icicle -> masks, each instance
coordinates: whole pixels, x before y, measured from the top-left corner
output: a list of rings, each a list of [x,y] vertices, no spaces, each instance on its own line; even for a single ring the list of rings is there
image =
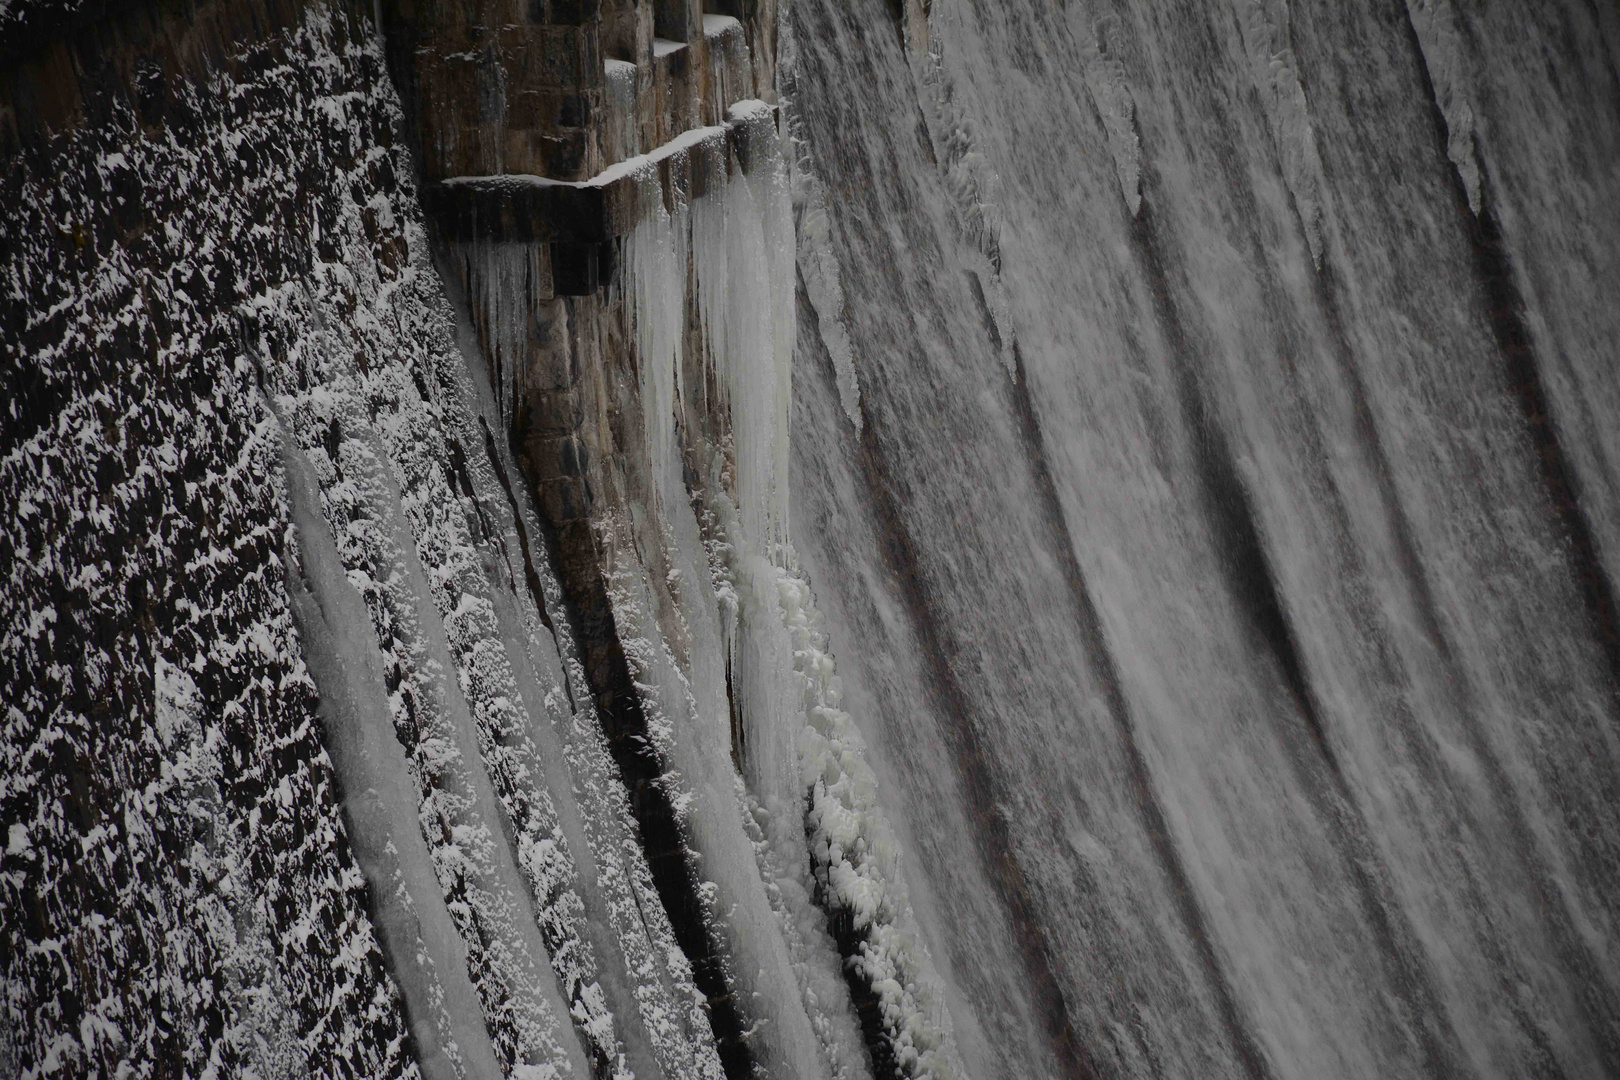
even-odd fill
[[[795,338],[794,243],[788,180],[769,106],[755,100],[732,106],[729,119],[741,130],[741,143],[753,159],[742,176],[726,179],[722,165],[709,181],[711,194],[693,208],[693,244],[701,321],[730,411],[737,502],[744,536],[754,552],[772,560],[780,559],[788,515],[787,455],[792,353]]]
[[[458,245],[463,282],[479,323],[478,330],[485,349],[493,361],[492,376],[503,421],[510,422],[528,347],[528,326],[531,312],[541,305],[543,296],[549,293],[549,269],[542,246],[534,243],[474,241]]]
[[[649,166],[636,173],[643,203],[654,208],[624,241],[625,273],[629,313],[634,325],[637,364],[647,453],[658,496],[664,508],[670,506],[680,482],[674,420],[685,325],[688,208],[678,203],[673,213],[664,209],[657,170]]]
[[[639,153],[639,136],[636,107],[636,83],[637,71],[634,63],[613,59],[606,59],[604,73],[607,123],[605,136],[606,148],[610,162],[623,161]]]

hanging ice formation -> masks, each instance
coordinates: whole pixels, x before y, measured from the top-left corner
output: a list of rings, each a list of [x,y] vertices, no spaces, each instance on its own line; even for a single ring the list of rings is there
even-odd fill
[[[774,107],[753,99],[731,105],[723,124],[692,130],[648,155],[625,160],[583,186],[617,191],[611,199],[637,216],[603,259],[617,268],[601,293],[561,298],[544,245],[471,241],[452,248],[493,371],[503,423],[512,423],[523,469],[535,478],[591,670],[579,692],[605,702],[603,720],[677,938],[693,961],[728,1072],[745,1067],[806,1077],[951,1076],[958,1073],[939,983],[909,907],[895,840],[877,805],[875,781],[850,718],[839,709],[839,682],[788,533],[788,423],[795,327],[795,237],[788,177]]]

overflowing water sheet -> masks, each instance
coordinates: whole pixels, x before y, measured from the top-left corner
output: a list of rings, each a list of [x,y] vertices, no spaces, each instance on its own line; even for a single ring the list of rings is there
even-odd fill
[[[1569,7],[1524,20],[1490,6],[1234,4],[1183,12],[1143,5],[935,3],[849,14],[811,3],[791,8],[800,151],[830,191],[826,244],[837,259],[864,425],[845,424],[835,349],[803,318],[794,375],[793,534],[890,819],[900,834],[967,1069],[987,1075],[1251,1076],[1610,1075],[1617,1059],[1616,788],[1612,423],[1614,315],[1582,281],[1615,283],[1616,216],[1587,193],[1614,190],[1613,20]],[[1140,209],[1120,201],[1120,115],[1101,108],[1092,31],[1128,92],[1140,155]],[[987,317],[983,282],[955,271],[984,257],[984,231],[963,227],[964,163],[990,201],[1004,317]],[[922,47],[942,74],[917,80]],[[1008,340],[1022,379],[1005,378]]]

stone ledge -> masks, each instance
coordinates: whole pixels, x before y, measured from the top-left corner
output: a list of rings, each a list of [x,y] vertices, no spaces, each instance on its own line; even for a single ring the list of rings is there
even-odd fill
[[[750,168],[748,124],[767,112],[779,127],[779,108],[760,101],[738,103],[723,124],[689,130],[652,152],[616,164],[586,182],[567,182],[526,175],[459,177],[422,186],[422,205],[446,241],[457,243],[474,241],[579,244],[601,244],[626,234],[652,210],[652,176],[657,176],[659,194],[666,210],[703,195],[712,155],[722,155],[727,172]]]

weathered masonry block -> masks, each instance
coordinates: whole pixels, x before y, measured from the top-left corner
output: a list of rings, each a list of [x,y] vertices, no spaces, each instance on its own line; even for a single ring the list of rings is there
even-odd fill
[[[774,101],[775,0],[508,0],[383,0],[391,67],[408,109],[421,165],[425,209],[451,247],[474,242],[542,244],[546,295],[588,295],[611,278],[616,262],[610,241],[628,231],[647,209],[625,163],[656,159],[667,206],[674,205],[671,177],[702,174],[675,159],[704,150],[685,137],[699,128],[725,126],[729,107],[742,100]]]
[[[616,163],[653,150],[694,127],[719,123],[732,103],[751,98],[774,100],[775,0],[450,0],[384,0],[382,8],[393,73],[413,118],[424,180],[432,182],[467,176],[526,175],[561,181],[584,181]]]

